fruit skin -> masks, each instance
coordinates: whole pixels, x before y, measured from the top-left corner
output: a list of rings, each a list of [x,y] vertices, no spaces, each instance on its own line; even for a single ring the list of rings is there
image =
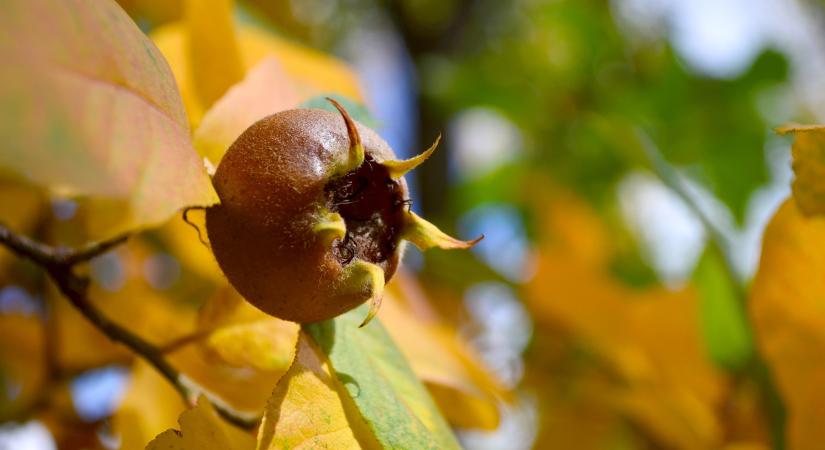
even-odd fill
[[[213,183],[222,203],[206,210],[206,227],[212,249],[221,268],[233,286],[250,302],[268,314],[291,321],[307,323],[329,319],[349,310],[369,299],[375,289],[365,277],[352,273],[353,263],[343,264],[340,257],[314,229],[329,208],[328,193],[324,190],[349,162],[351,144],[345,123],[341,116],[324,110],[299,109],[280,112],[262,119],[245,131],[228,150],[218,166]],[[395,159],[395,154],[386,142],[370,129],[356,123],[366,155],[378,162]],[[400,246],[384,260],[376,262],[387,281],[396,270],[401,253]],[[396,180],[399,197],[407,198],[407,187],[403,177]]]

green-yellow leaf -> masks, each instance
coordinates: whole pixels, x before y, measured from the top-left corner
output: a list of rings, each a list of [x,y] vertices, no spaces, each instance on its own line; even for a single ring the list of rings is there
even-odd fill
[[[430,308],[429,301],[423,294],[420,286],[416,286],[414,278],[403,271],[398,272],[388,287],[379,316],[415,373],[429,390],[441,411],[451,425],[461,428],[497,429],[499,422],[498,402],[508,400],[508,394],[497,379],[480,363],[480,359],[455,330],[437,316]]]
[[[205,397],[201,396],[196,406],[182,413],[179,418],[180,430],[169,429],[160,434],[147,445],[146,450],[251,450],[255,448],[255,440],[252,435],[230,424],[218,416],[214,409]]]
[[[319,323],[307,325],[306,329],[323,352],[328,356],[336,379],[343,384],[346,394],[354,403],[370,431],[384,448],[447,449],[459,447],[455,437],[427,391],[415,375],[378,319],[363,328],[358,328],[366,313],[366,304],[334,319]]]
[[[10,0],[0,6],[0,55],[5,63],[0,75],[0,166],[60,194],[108,199],[122,207],[121,219],[111,227],[112,232],[161,223],[182,206],[193,204],[207,205],[218,201],[201,161],[193,150],[186,115],[171,72],[162,55],[116,3],[110,1],[50,0]]]
[[[793,165],[795,176],[792,186],[794,198],[798,204],[800,211],[806,215],[825,214],[825,125],[811,125],[807,126],[788,126],[782,127],[777,130],[780,134],[792,133],[794,137],[794,142],[792,147]]]
[[[342,384],[332,373],[328,359],[313,340],[306,333],[300,332],[295,360],[291,368],[279,382],[268,403],[258,435],[258,450],[294,449],[343,449],[380,448],[361,418],[353,402],[347,398]]]

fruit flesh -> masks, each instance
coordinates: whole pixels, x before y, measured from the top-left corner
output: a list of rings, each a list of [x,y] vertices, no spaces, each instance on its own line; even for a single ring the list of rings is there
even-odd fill
[[[399,237],[404,221],[404,209],[407,202],[399,184],[391,178],[387,169],[367,153],[364,163],[357,168],[341,177],[332,180],[325,189],[328,196],[328,207],[341,215],[346,225],[346,237],[334,243],[334,250],[340,262],[345,265],[355,258],[374,263],[383,268],[388,279],[395,267],[389,267],[388,262],[396,251],[399,243]]]

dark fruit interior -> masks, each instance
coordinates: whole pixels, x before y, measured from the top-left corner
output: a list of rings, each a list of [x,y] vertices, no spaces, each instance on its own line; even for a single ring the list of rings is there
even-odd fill
[[[388,260],[396,249],[403,222],[403,215],[409,201],[403,198],[403,193],[399,184],[389,176],[387,169],[367,154],[365,160],[358,168],[341,177],[332,180],[326,187],[328,205],[331,210],[340,214],[345,221],[347,232],[344,239],[334,242],[334,253],[344,266],[356,258],[379,264]]]

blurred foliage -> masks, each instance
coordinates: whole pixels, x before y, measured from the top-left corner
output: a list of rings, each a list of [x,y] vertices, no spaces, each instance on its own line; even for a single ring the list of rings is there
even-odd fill
[[[36,171],[28,170],[17,146],[0,158],[0,221],[15,231],[57,245],[79,245],[131,226],[150,228],[84,268],[95,305],[115,321],[155,345],[194,384],[208,394],[187,405],[152,367],[103,335],[66,302],[38,269],[0,247],[0,388],[0,422],[37,420],[46,425],[61,448],[101,448],[112,435],[126,448],[253,448],[256,440],[219,417],[216,405],[263,420],[256,436],[258,449],[305,445],[337,448],[495,446],[525,441],[536,448],[629,449],[816,449],[823,440],[820,423],[825,403],[817,387],[822,379],[822,293],[825,132],[822,126],[785,126],[779,132],[793,134],[794,197],[781,206],[765,232],[762,259],[752,284],[731,264],[731,235],[745,229],[757,191],[771,181],[766,149],[777,120],[805,119],[803,111],[772,112],[771,96],[791,91],[789,56],[765,47],[742,72],[722,79],[692,69],[671,43],[668,26],[642,31],[623,21],[615,1],[599,0],[311,0],[121,0],[117,1],[158,48],[170,67],[141,73],[129,89],[153,86],[183,133],[173,134],[191,153],[163,153],[173,138],[140,133],[138,143],[157,146],[161,160],[152,167],[167,176],[187,166],[198,180],[200,156],[215,164],[238,134],[261,116],[291,107],[329,107],[322,98],[337,97],[357,119],[379,129],[394,117],[374,119],[372,109],[386,90],[414,90],[413,136],[423,143],[444,131],[446,144],[420,169],[415,204],[449,232],[481,229],[497,247],[475,252],[409,252],[408,265],[388,286],[379,322],[363,331],[354,328],[361,311],[305,328],[267,316],[250,306],[228,284],[196,232],[173,213],[188,198],[212,198],[208,189],[171,199],[169,184],[155,183],[150,203],[130,188],[113,195],[84,171],[55,175],[66,161],[35,153]],[[677,282],[660,278],[644,238],[628,221],[621,189],[629,174],[652,174],[704,227],[698,259]],[[67,115],[66,108],[85,97],[71,89],[53,99],[33,90],[77,140],[50,140],[46,149],[89,171],[88,154],[74,142],[84,138],[101,155],[123,156],[123,147],[87,136],[104,115],[96,102]],[[97,368],[128,369],[124,396],[97,418],[80,417],[72,382]],[[415,86],[373,86],[352,67],[373,48],[359,34],[400,42],[400,64],[415,73]],[[497,230],[467,221],[485,208],[504,208],[519,228],[494,241]],[[474,110],[516,135],[489,155],[484,148],[496,135],[489,122],[462,129],[456,124]],[[114,33],[102,48],[123,59],[147,38],[131,27],[129,46]],[[40,142],[37,126],[0,129],[21,142]],[[25,86],[41,66],[21,57],[25,70],[7,78]],[[723,211],[711,218],[698,207],[694,192],[703,192]],[[126,164],[105,173],[139,179],[144,166]],[[152,108],[127,109],[119,119],[141,120]],[[118,73],[101,70],[103,86],[119,85]],[[20,53],[7,38],[0,46],[11,59]],[[483,297],[480,288],[498,287],[496,296]],[[18,109],[5,108],[2,116],[17,120]],[[714,221],[730,213],[730,230]],[[522,259],[505,257],[521,244]],[[668,225],[671,215],[645,218]],[[192,212],[194,224],[203,231],[203,218]],[[480,133],[463,144],[457,134]],[[351,57],[351,66],[332,55]]]

